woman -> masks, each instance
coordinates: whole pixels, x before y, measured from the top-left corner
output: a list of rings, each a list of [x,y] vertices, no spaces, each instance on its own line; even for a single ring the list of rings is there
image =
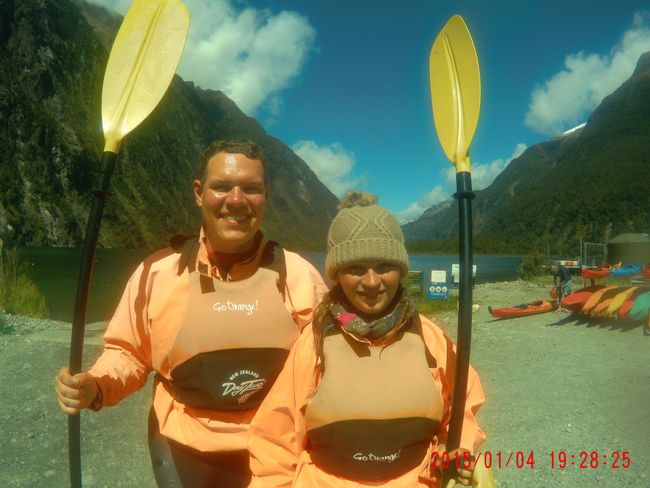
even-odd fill
[[[252,422],[249,440],[253,478],[251,487],[343,487],[384,485],[394,487],[440,487],[440,470],[433,466],[443,451],[447,434],[455,359],[454,345],[435,324],[417,313],[399,282],[408,270],[408,259],[400,226],[395,217],[377,203],[374,195],[354,192],[345,196],[329,229],[326,273],[335,283],[318,307],[311,330],[307,328],[293,348],[282,372]],[[461,448],[473,453],[485,438],[474,416],[485,398],[476,372],[470,367]],[[470,485],[472,470],[468,463],[463,463],[461,456],[458,482]]]

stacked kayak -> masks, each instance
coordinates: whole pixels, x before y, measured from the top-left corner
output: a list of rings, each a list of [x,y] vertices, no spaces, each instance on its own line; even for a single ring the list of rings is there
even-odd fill
[[[610,286],[605,286],[591,294],[584,304],[580,310],[581,313],[585,315],[591,315],[592,310],[608,292],[611,292],[618,287],[614,285],[608,285]]]
[[[533,315],[552,311],[557,309],[558,305],[557,301],[538,300],[536,301],[511,307],[493,309],[491,306],[488,306],[488,311],[493,317],[502,319]]]
[[[620,307],[617,312],[618,318],[623,319],[629,319],[629,313],[633,306],[637,298],[641,295],[648,292],[648,289],[644,287],[638,287],[628,296],[627,296],[624,302]]]
[[[614,289],[610,290],[603,295],[600,300],[591,310],[591,317],[607,317],[610,307],[615,311],[623,302],[626,295],[634,290],[637,287],[615,287]]]
[[[586,302],[593,293],[605,287],[604,285],[597,285],[576,290],[566,296],[562,300],[562,306],[566,309],[575,312],[580,312],[580,311]]]
[[[646,288],[646,292],[641,294],[635,299],[633,304],[628,314],[628,318],[632,320],[643,320],[647,319],[649,314],[650,308],[650,292]]]
[[[613,284],[606,286],[598,285],[578,289],[562,299],[562,306],[574,313],[578,313],[592,317],[601,317],[636,320],[648,320],[650,313],[650,288],[646,286],[618,286]]]
[[[615,318],[618,316],[618,312],[622,306],[628,299],[628,297],[634,295],[634,292],[640,287],[636,286],[632,286],[618,293],[611,301],[607,308],[602,311],[599,315],[603,317]]]

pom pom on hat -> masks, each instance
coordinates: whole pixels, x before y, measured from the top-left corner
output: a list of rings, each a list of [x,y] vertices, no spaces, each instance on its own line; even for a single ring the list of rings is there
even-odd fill
[[[346,194],[341,200],[338,205],[338,210],[339,210],[356,206],[364,207],[372,205],[377,205],[378,201],[377,197],[373,194],[367,192],[363,192],[351,191]]]
[[[403,235],[398,221],[388,210],[378,204],[377,197],[371,193],[354,191],[347,194],[340,201],[338,213],[331,223],[328,234],[328,251],[325,264],[327,276],[334,280],[337,271],[343,267],[360,262],[374,260],[392,262],[399,265],[404,276],[408,271],[408,256],[405,248]]]

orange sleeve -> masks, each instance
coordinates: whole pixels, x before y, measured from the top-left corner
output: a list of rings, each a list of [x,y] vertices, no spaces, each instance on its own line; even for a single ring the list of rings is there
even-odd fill
[[[481,445],[486,439],[486,435],[478,423],[477,414],[481,406],[484,402],[485,398],[481,383],[478,375],[474,368],[470,365],[468,376],[467,391],[460,444],[460,447],[467,449],[472,453],[476,453]],[[455,351],[454,353],[454,361],[455,359]],[[447,431],[449,426],[447,424]]]
[[[420,315],[425,340],[427,347],[436,360],[443,388],[443,396],[445,400],[445,414],[442,429],[439,436],[439,444],[445,444],[449,427],[449,421],[455,376],[456,354],[456,346],[437,325]],[[487,437],[478,422],[477,414],[485,399],[479,376],[471,364],[468,371],[468,379],[462,430],[461,434],[460,447],[467,449],[474,454]]]
[[[248,445],[252,475],[251,488],[267,487],[271,488],[290,487],[293,479],[298,461],[305,448],[306,436],[304,411],[309,399],[313,396],[318,380],[318,371],[311,327],[308,327],[303,333],[293,347],[283,369],[269,393],[259,408],[250,425]]]
[[[141,264],[130,278],[116,310],[104,334],[104,350],[89,372],[97,381],[101,394],[101,403],[98,407],[115,405],[128,395],[140,389],[146,382],[152,367],[151,341],[148,323],[148,308],[152,283],[151,276],[151,265],[160,254],[156,253]]]
[[[301,330],[311,323],[315,309],[328,289],[319,273],[313,265],[297,254],[285,250],[285,259],[287,267],[287,287],[288,293],[286,300],[289,304],[293,320]]]

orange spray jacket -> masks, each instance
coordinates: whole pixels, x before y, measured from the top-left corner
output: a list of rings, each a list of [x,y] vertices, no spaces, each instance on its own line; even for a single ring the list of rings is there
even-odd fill
[[[260,267],[265,243],[261,238],[257,253],[247,261],[234,265],[226,276],[220,276],[218,270],[209,263],[204,234],[201,230],[196,261],[179,274],[179,264],[183,255],[168,248],[157,252],[142,262],[130,279],[115,313],[105,333],[103,353],[89,371],[98,383],[101,400],[95,409],[115,404],[144,385],[151,371],[158,373],[154,388],[153,405],[162,435],[200,451],[213,452],[245,449],[248,426],[258,406],[247,400],[259,390],[270,385],[271,381],[244,365],[228,377],[213,377],[214,368],[199,380],[207,384],[212,382],[231,403],[222,409],[211,406],[210,401],[199,399],[188,402],[179,387],[183,382],[191,392],[195,376],[201,376],[201,364],[207,361],[203,358],[192,366],[191,358],[210,353],[211,348],[217,347],[236,354],[227,360],[240,361],[238,353],[248,348],[254,348],[255,352],[290,348],[302,329],[311,322],[315,306],[327,289],[320,275],[313,266],[295,253],[283,251],[286,265],[286,282],[284,300],[277,287],[268,285],[276,283],[277,273]],[[210,294],[202,289],[206,283],[212,288]]]
[[[325,372],[321,374],[311,328],[305,331],[295,344],[282,371],[251,424],[249,446],[253,476],[251,487],[290,487],[311,488],[375,486],[381,484],[397,488],[440,487],[439,472],[428,473],[433,451],[443,451],[447,435],[456,357],[454,344],[435,324],[420,315],[421,333],[396,336],[396,342],[385,347],[359,348],[354,339],[342,332],[328,344],[330,337],[326,337],[324,347],[326,362]],[[470,367],[460,447],[475,452],[486,437],[477,422],[476,414],[485,397],[476,371]],[[381,449],[392,442],[409,448],[393,451],[374,450],[373,446]],[[396,419],[385,418],[392,408]],[[431,432],[429,439],[422,439],[422,432]],[[429,381],[421,374],[428,369]],[[376,480],[368,479],[376,474],[380,477]],[[426,361],[427,352],[434,360]],[[343,422],[336,423],[337,414]],[[396,439],[399,434],[408,438]],[[354,439],[355,432],[362,438]],[[337,366],[335,360],[344,363]]]

